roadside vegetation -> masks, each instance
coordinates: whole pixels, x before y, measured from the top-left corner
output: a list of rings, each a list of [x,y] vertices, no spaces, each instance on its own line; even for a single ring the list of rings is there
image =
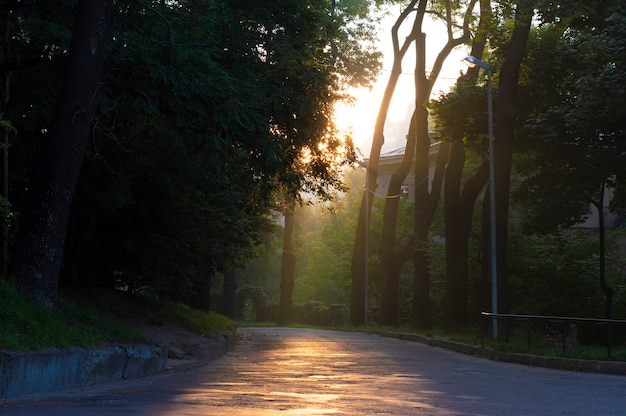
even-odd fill
[[[214,328],[233,329],[230,320],[208,311],[218,309],[237,321],[282,322],[327,327],[368,324],[367,329],[412,327],[436,337],[466,337],[465,342],[478,343],[481,311],[494,310],[490,278],[495,277],[499,313],[626,319],[626,162],[626,93],[626,18],[621,1],[518,2],[458,1],[312,1],[234,2],[229,0],[161,2],[62,0],[54,2],[7,2],[2,8],[3,38],[0,126],[4,132],[4,167],[0,214],[4,220],[1,256],[5,268],[0,289],[0,348],[23,350],[94,345],[104,342],[141,342],[141,337],[108,317],[106,305],[71,301],[62,294],[87,287],[100,297],[122,287],[126,294],[151,294],[140,301],[139,313],[155,323],[172,321],[203,335]],[[386,194],[375,184],[390,96],[383,99],[366,165],[349,135],[336,125],[334,105],[350,101],[349,89],[370,86],[381,71],[381,55],[376,49],[377,5],[387,4],[392,14],[403,3],[398,24],[410,17],[413,29],[396,48],[386,96],[394,90],[405,54],[415,52],[415,111],[406,127],[405,160],[391,176]],[[480,66],[463,73],[451,90],[436,99],[428,95],[443,61],[427,68],[422,19],[430,14],[447,23],[449,40],[442,53],[462,46]],[[538,325],[531,330],[531,348],[518,328],[509,342],[492,345],[496,349],[554,350],[554,328]],[[572,354],[603,344],[606,329],[581,327]],[[103,29],[97,50],[85,39],[96,24]],[[616,347],[626,345],[626,330],[617,328],[611,340]],[[98,54],[90,68],[82,67],[86,56]],[[598,222],[580,226],[595,212]],[[487,161],[496,162],[488,176]]]
[[[95,346],[105,343],[135,344],[145,342],[144,337],[121,321],[108,317],[94,309],[86,307],[64,297],[60,297],[57,308],[51,309],[41,306],[22,294],[13,283],[0,279],[0,350],[22,351],[39,350],[51,348],[62,348]],[[208,313],[192,309],[184,305],[171,302],[158,302],[154,300],[138,299],[147,320],[156,324],[166,322],[176,323],[198,334],[207,335],[213,330],[235,330],[231,320],[214,312]]]
[[[598,260],[598,242],[593,232],[575,227],[550,234],[528,233],[523,227],[522,221],[513,221],[510,228],[511,237],[509,263],[511,301],[514,306],[511,313],[522,314],[603,318],[605,300],[598,279],[600,264]],[[358,200],[364,185],[364,173],[358,169],[345,173],[349,190],[328,207],[307,206],[296,212],[299,224],[295,248],[298,257],[292,315],[293,325],[350,330],[356,328],[349,325],[351,281],[349,271],[353,233],[359,207]],[[431,301],[434,324],[432,328],[420,330],[411,328],[412,266],[407,264],[400,273],[399,327],[380,325],[381,266],[378,256],[382,216],[382,198],[376,198],[370,224],[370,248],[368,300],[370,315],[369,326],[358,326],[357,330],[405,332],[475,345],[482,345],[480,313],[483,307],[481,287],[481,237],[476,233],[470,244],[470,260],[469,301],[471,309],[470,324],[466,329],[443,330],[442,313],[445,293],[446,263],[442,237],[444,229],[443,216],[436,216],[431,229]],[[516,323],[507,342],[505,329],[502,325],[498,344],[492,341],[490,327],[485,328],[484,345],[492,350],[574,358],[607,360],[606,326],[592,324],[578,325],[578,346],[563,351],[559,343],[560,325],[544,322],[531,325],[529,347],[526,323]],[[237,272],[239,286],[235,319],[241,326],[271,325],[276,322],[276,312],[280,287],[280,272],[275,267],[281,246],[267,244],[250,266]],[[607,248],[606,279],[614,290],[614,319],[626,318],[626,306],[623,247],[624,229],[619,227],[607,233]],[[626,361],[626,326],[615,325],[612,335],[612,360]],[[399,217],[399,233],[410,233],[409,215]],[[219,305],[220,279],[215,279],[213,302]],[[413,207],[410,200],[402,199],[400,208],[409,214]],[[478,225],[481,220],[479,206],[474,220]]]
[[[610,359],[607,352],[606,339],[597,338],[594,342],[587,345],[581,345],[571,346],[563,350],[560,337],[555,330],[548,326],[538,326],[532,329],[530,335],[530,342],[528,341],[526,329],[522,327],[516,328],[507,338],[503,331],[498,341],[494,341],[488,331],[483,335],[481,326],[472,326],[463,330],[451,331],[439,328],[435,328],[431,330],[418,330],[405,327],[401,328],[384,327],[376,328],[364,328],[363,332],[388,332],[395,333],[399,332],[415,334],[430,338],[478,346],[495,351],[543,356],[604,361],[606,360],[626,362],[626,349],[613,345]]]

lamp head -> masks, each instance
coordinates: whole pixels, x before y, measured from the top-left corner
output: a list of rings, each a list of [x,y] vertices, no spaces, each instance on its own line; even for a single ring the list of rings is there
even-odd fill
[[[477,66],[486,70],[489,70],[489,64],[475,57],[470,55],[470,56],[465,57],[464,60],[472,68]]]

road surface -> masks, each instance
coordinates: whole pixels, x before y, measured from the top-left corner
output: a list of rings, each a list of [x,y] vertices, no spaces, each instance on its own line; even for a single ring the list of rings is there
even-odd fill
[[[0,403],[0,416],[147,415],[166,416],[181,415],[237,416],[314,415],[511,415],[626,415],[626,377],[558,371],[479,359],[412,342],[353,332],[276,328],[244,328],[242,341],[235,352],[220,360],[195,370],[169,373],[137,380],[6,400]]]

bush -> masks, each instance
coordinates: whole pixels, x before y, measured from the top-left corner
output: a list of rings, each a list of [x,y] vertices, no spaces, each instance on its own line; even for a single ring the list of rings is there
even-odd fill
[[[310,301],[305,303],[293,305],[293,315],[294,317],[293,322],[302,324],[324,326],[330,324],[329,307],[318,301]]]

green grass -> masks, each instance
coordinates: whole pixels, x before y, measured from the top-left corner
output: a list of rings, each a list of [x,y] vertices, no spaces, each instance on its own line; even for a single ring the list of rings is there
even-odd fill
[[[481,329],[477,327],[470,327],[460,331],[448,331],[437,328],[429,330],[414,330],[406,328],[383,328],[386,330],[399,332],[416,333],[424,336],[472,345],[483,346],[495,351],[555,357],[596,360],[609,360],[607,349],[606,345],[580,345],[563,350],[562,346],[545,346],[542,341],[544,333],[535,331],[531,332],[531,341],[529,346],[526,330],[516,330],[509,340],[504,340],[504,333],[496,343],[487,333],[483,340],[481,336]],[[626,348],[613,345],[610,361],[626,361]]]
[[[211,311],[208,313],[194,309],[179,303],[167,302],[163,302],[158,310],[158,315],[159,319],[177,323],[191,331],[207,337],[212,330],[222,330],[235,332],[235,328],[231,319]]]
[[[501,340],[497,342],[489,338],[485,338],[484,343],[484,347],[498,351],[537,355],[551,357],[557,357],[577,359],[599,360],[602,361],[609,360],[607,347],[606,344],[588,345],[579,345],[567,348],[564,352],[559,339],[558,346],[550,346],[542,344],[542,334],[535,332],[531,334],[531,342],[529,346],[525,333],[521,333],[513,337],[507,341]],[[613,344],[610,360],[626,362],[626,349]]]
[[[15,284],[5,280],[0,280],[0,350],[25,351],[53,348],[88,347],[108,342],[112,343],[133,344],[145,342],[143,336],[118,321],[102,316],[92,309],[81,306],[64,298],[60,298],[55,309],[51,310],[36,304],[20,293]],[[173,322],[201,335],[209,335],[212,329],[235,331],[232,320],[216,313],[207,313],[189,308],[184,305],[171,302],[160,302],[142,298],[137,300],[142,305],[146,317],[156,322]]]
[[[94,312],[85,308],[81,308],[60,298],[56,309],[51,310],[36,304],[21,294],[14,284],[5,280],[0,280],[0,349],[18,351],[37,350],[51,348],[87,347],[100,344],[104,342],[137,343],[143,342],[143,337],[130,329],[98,315]]]

